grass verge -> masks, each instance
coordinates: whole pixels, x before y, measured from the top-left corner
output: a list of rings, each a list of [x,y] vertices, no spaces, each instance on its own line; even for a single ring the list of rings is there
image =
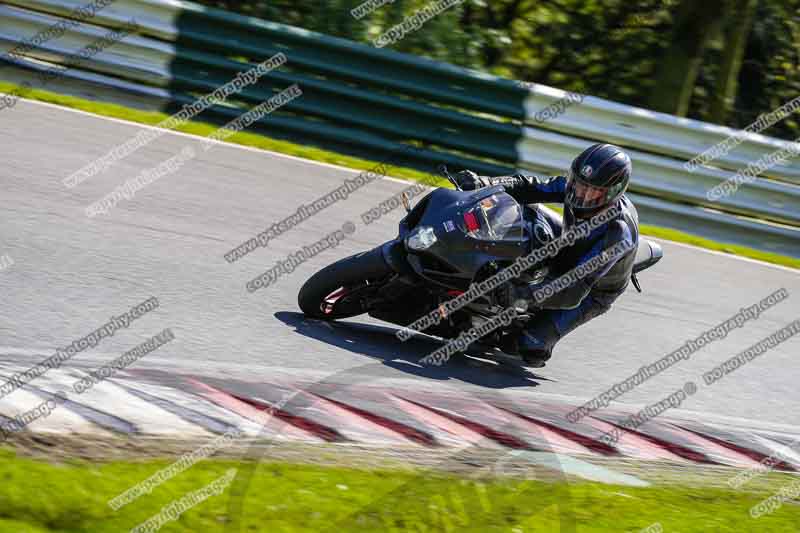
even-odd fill
[[[256,134],[240,131],[226,140],[231,143],[258,148],[321,162],[333,164],[360,170],[372,170],[379,163],[309,146],[301,145]],[[712,250],[797,269],[800,269],[800,259],[738,245],[722,243],[676,230],[648,225],[642,225],[640,229],[642,234]],[[32,89],[25,94],[26,98],[59,105],[103,116],[116,118],[149,125],[155,125],[169,117],[165,113],[141,111],[115,104],[88,100],[37,89]],[[431,180],[431,175],[414,169],[400,167],[392,167],[391,176],[429,184]],[[189,122],[175,129],[179,131],[205,137],[217,130],[217,126],[201,122]],[[22,88],[18,85],[0,81],[0,93],[9,93]],[[447,185],[446,180],[441,179],[440,184]]]
[[[164,521],[161,532],[196,531],[296,532],[311,531],[364,532],[370,531],[567,532],[584,533],[637,532],[658,522],[664,531],[699,532],[793,532],[800,520],[800,507],[786,503],[771,514],[753,520],[748,510],[771,494],[716,488],[679,486],[634,488],[585,482],[557,483],[516,479],[469,479],[446,474],[275,463],[249,464],[233,461],[214,460],[202,461],[114,512],[107,502],[170,463],[163,461],[92,463],[77,461],[55,464],[17,457],[13,451],[1,450],[0,457],[0,532],[125,532],[155,516],[172,503],[222,478],[231,469],[238,469],[233,482],[205,500]]]

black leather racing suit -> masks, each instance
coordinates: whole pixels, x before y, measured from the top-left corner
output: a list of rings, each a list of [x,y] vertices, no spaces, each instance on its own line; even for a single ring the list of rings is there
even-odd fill
[[[624,195],[614,204],[622,210],[615,218],[593,230],[586,238],[577,240],[574,245],[561,249],[551,263],[546,281],[529,287],[531,301],[537,289],[598,256],[619,243],[631,250],[567,287],[535,305],[543,310],[536,313],[536,318],[517,340],[519,350],[523,355],[527,353],[544,360],[550,357],[553,347],[559,339],[579,326],[608,311],[611,305],[626,289],[630,281],[639,238],[638,215],[633,203]],[[561,176],[544,180],[521,175],[507,177],[483,178],[484,182],[493,185],[503,185],[506,191],[522,204],[544,203],[565,203],[566,178]],[[569,207],[565,206],[563,222],[556,216],[540,210],[547,218],[556,238],[564,231],[582,220],[576,220]]]

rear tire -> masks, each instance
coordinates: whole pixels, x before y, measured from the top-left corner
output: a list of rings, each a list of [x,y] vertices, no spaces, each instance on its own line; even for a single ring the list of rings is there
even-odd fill
[[[350,306],[343,306],[337,311],[335,303],[329,312],[323,311],[323,306],[328,298],[340,289],[348,290],[366,286],[368,282],[380,279],[391,273],[390,267],[386,264],[380,246],[378,248],[342,259],[324,268],[308,279],[301,289],[298,295],[298,304],[300,308],[307,317],[326,320],[330,320],[357,316],[363,313],[363,309],[357,310]]]

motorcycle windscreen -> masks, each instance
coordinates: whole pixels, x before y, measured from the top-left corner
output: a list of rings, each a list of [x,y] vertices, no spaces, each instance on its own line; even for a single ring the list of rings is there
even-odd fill
[[[522,240],[524,236],[524,224],[521,207],[512,197],[505,193],[497,193],[482,199],[473,207],[464,213],[464,230],[471,237],[483,240]]]

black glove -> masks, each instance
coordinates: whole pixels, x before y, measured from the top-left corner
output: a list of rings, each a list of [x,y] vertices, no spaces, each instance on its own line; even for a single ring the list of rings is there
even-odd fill
[[[461,190],[467,191],[471,191],[485,186],[486,184],[483,179],[474,172],[470,170],[463,170],[453,175],[453,177]]]

